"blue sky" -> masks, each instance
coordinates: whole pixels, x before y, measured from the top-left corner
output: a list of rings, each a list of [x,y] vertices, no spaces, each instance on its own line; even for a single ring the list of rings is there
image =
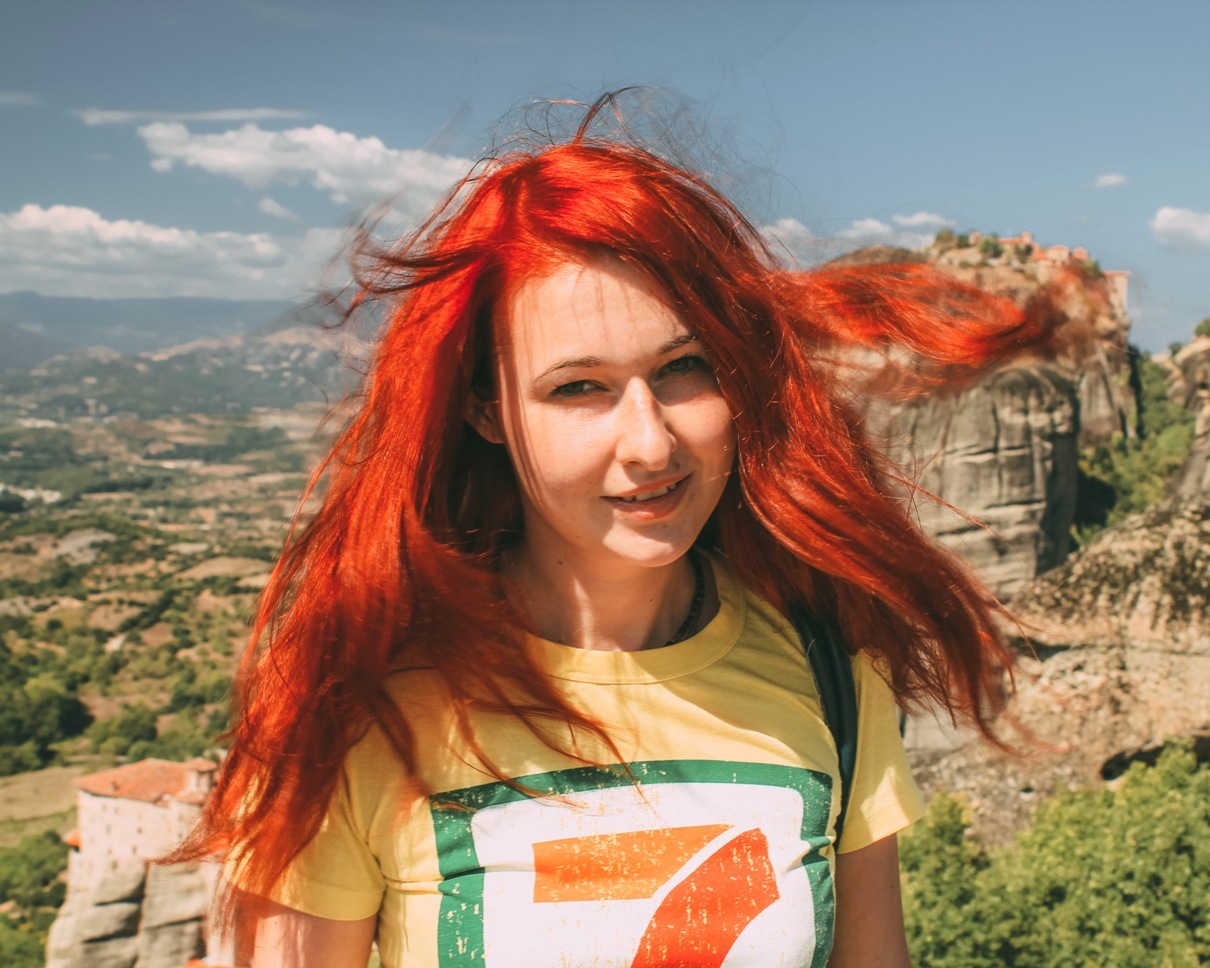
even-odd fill
[[[1028,228],[1042,244],[1084,245],[1104,268],[1130,270],[1134,341],[1151,350],[1188,337],[1197,321],[1210,314],[1210,4],[1195,0],[846,0],[657,0],[420,2],[272,0],[5,0],[0,46],[0,290],[100,296],[202,295],[236,298],[300,296],[320,282],[320,267],[338,248],[342,230],[361,208],[392,194],[402,215],[419,212],[484,148],[501,116],[536,97],[589,99],[604,89],[639,83],[667,87],[692,108],[724,160],[713,173],[736,193],[756,223],[776,227],[786,244],[810,261],[867,241],[917,242],[943,225],[1009,234]]]

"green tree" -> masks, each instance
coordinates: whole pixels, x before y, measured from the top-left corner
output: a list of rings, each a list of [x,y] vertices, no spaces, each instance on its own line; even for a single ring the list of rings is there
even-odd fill
[[[1196,336],[1210,336],[1210,317],[1206,317],[1197,324],[1194,331]]]
[[[0,917],[0,963],[9,968],[43,968],[46,956],[45,940],[33,932],[28,925],[13,922],[8,918]]]
[[[1148,509],[1166,496],[1173,480],[1185,463],[1193,444],[1195,417],[1188,411],[1167,398],[1167,372],[1147,354],[1137,354],[1136,361],[1139,383],[1139,420],[1137,437],[1129,438],[1119,435],[1109,442],[1086,450],[1081,456],[1080,469],[1090,486],[1083,493],[1090,495],[1098,484],[1112,489],[1111,510],[1104,511],[1105,500],[1097,499],[1097,509],[1081,502],[1077,509],[1077,526],[1084,541],[1103,525],[1116,523],[1130,514]]]
[[[999,258],[1003,253],[1003,248],[997,236],[992,233],[982,238],[979,247],[980,254],[989,259]]]
[[[134,744],[153,741],[157,738],[156,715],[149,707],[142,703],[124,705],[119,713],[115,716],[94,724],[89,731],[89,737],[95,749],[102,750],[117,756],[126,755]]]
[[[990,855],[968,842],[964,819],[952,800],[938,797],[921,829],[904,839],[905,920],[914,961],[921,968],[981,968],[1008,964],[1025,968],[1062,965],[1138,968],[1196,966],[1210,960],[1210,768],[1199,766],[1189,744],[1166,748],[1153,768],[1135,763],[1115,788],[1065,793],[1041,806],[1033,823],[1009,849]]]
[[[10,683],[0,686],[0,776],[39,768],[52,761],[55,755],[51,747],[55,742],[81,734],[93,720],[87,709],[70,688],[48,675],[39,675],[20,685]]]
[[[24,836],[16,847],[0,848],[0,900],[15,902],[20,908],[28,910],[41,907],[57,908],[64,900],[65,886],[59,877],[67,865],[68,847],[54,830],[48,830],[41,833]]]
[[[56,910],[63,902],[66,889],[61,877],[67,863],[68,848],[52,829],[38,834],[25,836],[16,847],[0,849],[0,902],[12,906],[6,916],[0,917],[0,964],[8,968],[41,968],[45,961],[46,935]]]

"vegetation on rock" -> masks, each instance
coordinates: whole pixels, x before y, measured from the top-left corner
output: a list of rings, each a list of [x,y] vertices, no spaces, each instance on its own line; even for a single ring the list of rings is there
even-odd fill
[[[1076,523],[1081,544],[1103,527],[1118,523],[1131,514],[1147,510],[1168,495],[1173,480],[1189,456],[1194,437],[1194,415],[1167,397],[1167,372],[1147,354],[1136,352],[1140,418],[1136,436],[1116,435],[1111,441],[1084,450],[1080,460],[1082,493]]]

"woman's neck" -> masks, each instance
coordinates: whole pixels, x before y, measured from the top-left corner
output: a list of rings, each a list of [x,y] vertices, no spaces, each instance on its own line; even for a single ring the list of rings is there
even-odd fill
[[[636,651],[664,646],[674,638],[691,636],[717,612],[718,603],[708,567],[702,568],[701,590],[688,554],[664,567],[575,568],[564,562],[545,560],[525,554],[524,546],[505,556],[505,573],[522,598],[517,607],[532,631],[543,638],[572,647],[603,651]],[[697,620],[691,615],[697,598]]]

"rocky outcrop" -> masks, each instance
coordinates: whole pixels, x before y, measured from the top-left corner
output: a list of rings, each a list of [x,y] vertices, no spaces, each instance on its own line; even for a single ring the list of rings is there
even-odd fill
[[[1006,728],[1006,737],[1029,753],[1015,756],[968,735],[949,735],[947,744],[925,729],[909,737],[916,774],[927,793],[942,789],[967,793],[979,834],[991,842],[1001,841],[1025,823],[1039,799],[1066,786],[1078,787],[1114,779],[1135,759],[1147,759],[1172,736],[1198,739],[1204,756],[1210,752],[1210,517],[1210,497],[1188,502],[1173,502],[1104,531],[1067,562],[1020,589],[1012,607],[1037,650],[1037,657],[1023,661],[1017,674],[1018,692],[1003,721],[1017,720],[1033,738]]]
[[[1068,319],[1060,331],[1055,362],[1075,383],[1079,402],[1081,447],[1104,442],[1116,435],[1135,436],[1138,417],[1138,407],[1128,335],[1130,323],[1122,293],[1106,279],[1074,269],[1061,270],[1051,265],[1003,261],[973,264],[954,258],[954,251],[941,255],[937,261],[961,281],[1006,295],[1023,305],[1041,286],[1056,283],[1062,285],[1060,307]]]
[[[941,504],[922,498],[914,502],[923,530],[971,563],[996,595],[1010,598],[1029,580],[1060,563],[1069,552],[1076,509],[1080,449],[1119,435],[1134,436],[1138,415],[1123,282],[1085,268],[1082,262],[1058,263],[1026,257],[1026,246],[1007,246],[1000,256],[985,256],[974,248],[936,247],[916,254],[872,246],[836,261],[849,263],[933,261],[962,282],[1005,295],[1022,305],[1050,283],[1066,318],[1056,335],[1054,355],[1048,362],[1024,361],[1000,371],[964,393],[908,406],[871,408],[866,425],[877,445],[904,467],[923,490],[941,498]]]
[[[885,451],[910,472],[924,490],[941,499],[941,503],[926,499],[915,502],[922,529],[968,561],[999,596],[1008,598],[1034,576],[1060,563],[1068,552],[1076,499],[1079,414],[1076,383],[1061,369],[1053,366],[1031,366],[1002,371],[964,394],[891,410],[872,419]]]
[[[1173,357],[1162,354],[1155,359],[1168,370],[1168,396],[1171,401],[1178,403],[1195,414],[1195,437],[1190,454],[1176,483],[1177,498],[1188,500],[1203,494],[1210,494],[1210,337],[1196,336]]]
[[[204,955],[203,922],[208,910],[210,893],[203,873],[197,865],[183,865],[171,868],[149,865],[135,857],[108,872],[90,889],[73,889],[69,883],[68,895],[49,933],[46,968],[180,968],[193,958]]]

